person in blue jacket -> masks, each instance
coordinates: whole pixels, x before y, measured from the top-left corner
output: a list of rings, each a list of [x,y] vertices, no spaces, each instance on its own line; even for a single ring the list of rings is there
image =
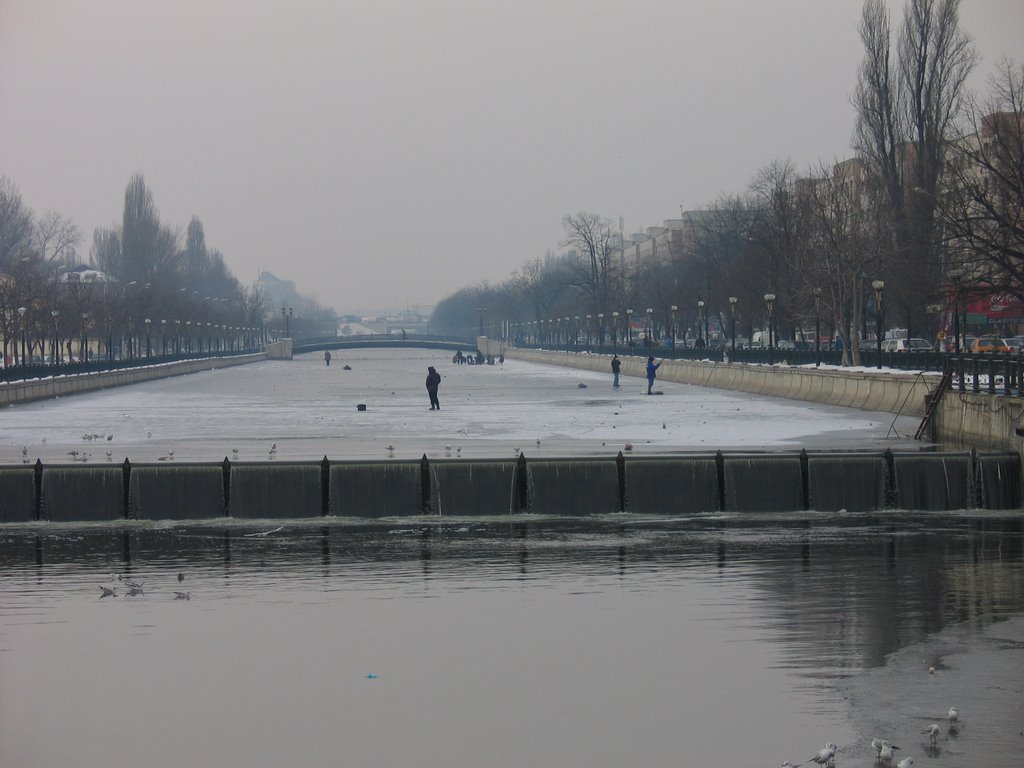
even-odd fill
[[[648,383],[648,389],[647,394],[651,396],[654,382],[656,378],[656,370],[660,367],[660,363],[655,364],[653,355],[647,359],[646,372]]]

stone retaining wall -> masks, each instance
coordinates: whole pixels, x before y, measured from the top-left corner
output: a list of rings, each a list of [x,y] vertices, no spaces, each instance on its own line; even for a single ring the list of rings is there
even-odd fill
[[[892,371],[845,370],[721,363],[708,361],[664,360],[658,371],[658,379],[669,381],[745,392],[758,395],[778,397],[913,416],[923,416],[925,408],[925,395],[937,386],[941,378],[939,373],[911,373]],[[505,350],[505,357],[603,372],[610,376],[610,356],[512,348]],[[646,356],[623,356],[621,374],[645,377]]]
[[[267,358],[264,352],[245,355],[194,359],[176,362],[111,371],[54,376],[49,378],[18,381],[0,384],[0,407],[14,404],[65,396],[157,379],[261,361]]]

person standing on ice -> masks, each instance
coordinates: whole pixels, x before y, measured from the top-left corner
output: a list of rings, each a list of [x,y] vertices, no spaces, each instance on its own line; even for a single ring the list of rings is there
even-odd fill
[[[648,389],[647,394],[649,395],[653,394],[652,390],[656,377],[656,370],[660,367],[660,363],[655,364],[653,355],[647,359],[646,372],[648,383]]]
[[[426,387],[430,400],[431,405],[430,410],[440,410],[440,406],[438,398],[438,388],[441,381],[441,376],[432,366],[428,368],[428,374],[426,378]]]
[[[611,369],[613,373],[613,387],[620,387],[619,378],[621,366],[621,362],[616,354],[614,355],[611,364]]]

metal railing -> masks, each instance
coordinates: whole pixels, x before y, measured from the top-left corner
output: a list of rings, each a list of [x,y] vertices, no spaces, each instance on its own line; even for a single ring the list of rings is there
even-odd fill
[[[139,358],[106,360],[106,358],[75,362],[16,364],[0,369],[0,382],[7,382],[48,378],[56,376],[75,375],[131,369],[196,359],[232,357],[254,354],[263,350],[251,349],[247,350],[209,351],[200,353],[159,355]]]

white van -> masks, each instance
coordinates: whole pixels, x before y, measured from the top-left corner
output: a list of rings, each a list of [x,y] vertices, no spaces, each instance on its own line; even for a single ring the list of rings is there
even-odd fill
[[[769,346],[769,331],[755,331],[751,337],[749,347],[752,349],[767,349]]]

